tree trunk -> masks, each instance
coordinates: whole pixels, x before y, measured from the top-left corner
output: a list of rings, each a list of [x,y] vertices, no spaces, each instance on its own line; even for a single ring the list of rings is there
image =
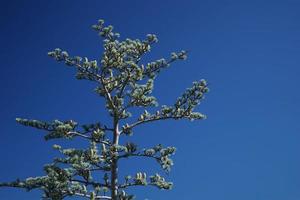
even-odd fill
[[[112,200],[119,200],[117,199],[118,189],[118,161],[117,157],[114,156],[112,160],[111,169],[111,194]],[[115,118],[114,121],[114,132],[113,141],[113,145],[118,145],[119,143],[119,137],[120,133],[119,132],[118,122]],[[116,149],[114,153],[118,154]]]

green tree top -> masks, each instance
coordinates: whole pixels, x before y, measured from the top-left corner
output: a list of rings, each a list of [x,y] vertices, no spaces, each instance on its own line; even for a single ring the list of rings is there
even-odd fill
[[[167,173],[173,164],[171,157],[175,152],[175,147],[164,147],[160,144],[150,148],[142,149],[138,148],[136,144],[131,142],[121,143],[119,137],[133,135],[135,127],[143,124],[166,119],[183,119],[194,120],[205,119],[205,115],[194,110],[201,101],[208,90],[206,80],[194,81],[192,87],[187,89],[171,106],[163,105],[154,112],[147,111],[147,107],[158,106],[157,100],[152,94],[154,81],[161,71],[170,66],[173,62],[187,59],[186,51],[171,54],[169,59],[161,59],[145,64],[140,63],[142,56],[151,50],[151,45],[158,42],[157,37],[152,34],[148,34],[145,40],[133,39],[119,40],[120,35],[114,31],[112,26],[105,26],[103,20],[99,20],[97,24],[92,26],[103,39],[103,56],[98,60],[90,60],[86,57],[74,56],[58,48],[47,54],[56,60],[76,69],[76,78],[82,80],[88,80],[95,83],[95,92],[105,100],[105,105],[112,119],[110,126],[102,123],[97,123],[80,125],[72,120],[65,121],[57,120],[47,122],[36,120],[17,118],[18,123],[45,131],[45,139],[71,139],[78,137],[89,141],[90,145],[85,149],[70,148],[66,149],[54,144],[53,148],[60,152],[62,156],[54,159],[53,163],[45,165],[44,170],[47,175],[5,183],[0,183],[1,187],[14,187],[23,188],[29,191],[33,189],[40,189],[44,192],[43,199],[60,200],[69,197],[76,196],[92,200],[98,199],[129,200],[134,198],[132,194],[127,194],[126,189],[130,187],[151,185],[163,189],[171,189],[173,184],[158,174],[149,176],[144,172],[138,172],[132,176],[128,175],[122,179],[118,175],[118,161],[124,158],[137,157],[150,158],[156,161]],[[142,108],[142,112],[133,123],[129,123],[128,118],[132,117],[131,110],[137,107]],[[95,173],[102,174],[102,179],[98,180],[92,177]]]

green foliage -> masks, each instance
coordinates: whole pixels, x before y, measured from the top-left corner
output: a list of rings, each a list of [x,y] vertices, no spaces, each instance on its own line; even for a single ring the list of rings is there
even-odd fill
[[[105,100],[105,105],[112,118],[112,123],[111,127],[98,123],[78,125],[74,120],[63,121],[55,120],[51,122],[18,118],[16,119],[18,123],[45,131],[45,139],[71,139],[78,137],[88,141],[90,145],[86,149],[66,148],[54,144],[53,148],[61,153],[60,157],[54,158],[54,162],[44,166],[45,176],[38,177],[6,183],[0,183],[0,186],[17,187],[29,190],[40,189],[44,192],[43,199],[56,200],[61,200],[67,197],[74,196],[92,199],[132,200],[134,196],[126,192],[126,188],[137,186],[154,186],[160,189],[168,190],[172,188],[173,184],[158,174],[148,176],[145,172],[138,172],[134,175],[128,175],[119,184],[118,165],[120,159],[135,157],[149,158],[155,160],[165,172],[169,173],[173,164],[171,157],[176,151],[176,147],[164,147],[159,144],[150,148],[139,148],[137,144],[130,142],[122,144],[120,140],[121,136],[132,136],[135,127],[145,123],[169,119],[183,119],[194,120],[205,119],[206,116],[194,110],[204,98],[204,94],[209,91],[205,80],[197,81],[178,98],[173,105],[163,105],[151,114],[146,108],[160,105],[157,100],[152,94],[155,79],[162,70],[170,66],[173,62],[187,59],[187,52],[172,53],[169,59],[162,58],[142,65],[141,60],[143,55],[151,50],[151,45],[158,42],[157,36],[149,33],[144,40],[127,39],[119,41],[120,34],[114,32],[112,26],[105,26],[103,20],[99,20],[97,24],[92,26],[103,39],[103,53],[99,61],[77,56],[70,56],[69,53],[57,48],[47,54],[56,60],[76,69],[76,78],[80,80],[88,80],[95,83],[95,92]],[[130,111],[133,107],[143,109],[136,121],[130,124],[127,119],[132,116]],[[102,180],[94,180],[95,174],[103,176]]]

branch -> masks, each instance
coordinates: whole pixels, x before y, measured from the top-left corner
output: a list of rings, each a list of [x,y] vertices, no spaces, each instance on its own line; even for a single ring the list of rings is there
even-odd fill
[[[161,116],[161,117],[152,118],[143,120],[142,121],[138,121],[130,125],[126,126],[126,129],[131,129],[139,125],[146,123],[160,120],[173,119],[178,119],[181,117],[177,117],[171,116],[165,117]],[[121,135],[123,132],[123,130],[121,130],[120,133]]]
[[[100,187],[106,187],[110,188],[110,185],[106,184],[103,184],[92,181],[88,181],[73,179],[72,179],[69,181],[75,182],[82,183],[86,185],[91,185],[95,187],[99,186]]]
[[[103,88],[105,92],[105,96],[106,96],[109,102],[109,103],[113,109],[114,112],[116,112],[116,108],[113,102],[111,95],[106,87],[105,82],[104,84],[103,74],[104,70],[102,70],[101,78],[100,78]]]
[[[8,187],[23,188],[28,190],[35,189],[35,188],[28,187],[28,186],[20,181],[17,181],[13,182],[8,182],[0,183],[0,187]],[[85,184],[89,184],[95,186],[102,186],[107,187],[107,185],[93,182],[89,182],[78,180],[71,180],[69,181],[74,181]],[[86,194],[78,193],[80,192],[75,193],[71,193],[68,191],[61,191],[69,195],[74,195],[82,197],[90,198],[90,195]],[[94,198],[99,200],[103,199],[111,199],[111,197],[107,196],[97,196]],[[38,188],[40,187],[35,187]]]
[[[131,76],[130,72],[127,68],[126,71],[128,74],[128,75],[125,81],[124,81],[121,89],[118,96],[121,97],[122,97],[124,90],[126,87],[131,77]]]
[[[23,184],[19,181],[16,181],[12,182],[6,182],[0,183],[0,187],[8,187],[23,188],[27,189],[29,188],[24,185],[26,184]]]
[[[91,140],[92,138],[91,137],[80,133],[75,131],[71,131],[66,134],[68,134],[74,136],[74,135],[77,136],[87,139]]]
[[[62,49],[56,48],[54,51],[48,52],[48,55],[58,61],[64,61],[66,65],[71,66],[75,66],[81,74],[82,75],[87,75],[81,78],[77,77],[79,79],[83,78],[86,79],[100,83],[101,77],[97,72],[98,68],[97,64],[95,61],[91,61],[89,62],[86,57],[84,62],[82,62],[82,58],[77,56],[75,57],[70,57],[68,53],[65,51],[60,50]],[[89,66],[85,67],[86,63]],[[90,71],[90,69],[92,69],[95,71]]]
[[[92,137],[85,135],[75,131],[71,131],[66,134],[68,134],[77,136],[90,140],[92,140]],[[110,146],[112,145],[108,142],[104,141],[97,141],[97,143],[105,144],[106,145]]]
[[[101,83],[100,81],[102,77],[99,75],[100,74],[90,72],[87,68],[85,68],[81,65],[77,63],[75,64],[74,64],[79,70],[80,71],[84,73],[89,73],[87,74],[93,77],[95,77],[94,81],[99,82],[97,83]]]
[[[72,193],[72,195],[80,196],[81,197],[85,197],[90,199],[91,197],[91,196],[87,194],[77,193]],[[111,197],[107,196],[97,196],[94,198],[99,200],[104,199],[104,200],[107,199],[111,199]]]
[[[150,186],[148,185],[153,186],[157,187],[158,186],[152,183],[147,183],[147,185],[145,185],[137,183],[124,183],[126,184],[119,185],[119,189],[120,188],[124,189],[128,187],[139,186]]]
[[[156,159],[158,162],[160,159],[161,158],[152,155],[148,155],[140,153],[134,153],[130,154],[126,154],[118,156],[118,159],[123,158],[127,158],[132,156],[141,157],[147,157]]]
[[[151,76],[152,73],[159,73],[159,71],[163,68],[168,67],[169,65],[175,61],[180,60],[185,60],[187,57],[187,51],[182,51],[178,53],[171,53],[171,58],[167,61],[164,59],[158,60],[151,63],[148,63],[148,65],[153,63],[152,67],[149,68],[144,71],[143,74],[145,76]]]

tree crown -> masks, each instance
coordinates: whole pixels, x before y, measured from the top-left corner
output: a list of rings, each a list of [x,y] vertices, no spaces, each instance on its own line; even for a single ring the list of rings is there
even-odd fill
[[[205,115],[194,110],[201,101],[208,90],[206,80],[195,81],[171,106],[163,105],[154,112],[147,111],[148,107],[158,106],[158,101],[152,94],[155,79],[162,70],[170,66],[173,62],[187,59],[187,51],[172,53],[169,59],[160,59],[144,64],[140,63],[142,56],[151,50],[151,46],[159,41],[154,34],[148,34],[145,40],[133,39],[119,40],[120,34],[113,31],[112,25],[105,26],[103,19],[91,27],[102,37],[104,50],[102,56],[99,60],[90,60],[86,57],[74,56],[58,48],[47,54],[56,60],[76,69],[76,78],[80,80],[87,80],[95,83],[95,92],[105,100],[105,105],[112,119],[111,127],[101,122],[97,123],[80,125],[72,120],[56,120],[49,122],[37,120],[19,118],[15,119],[19,124],[45,130],[45,140],[58,139],[71,139],[78,137],[89,141],[89,145],[86,149],[66,148],[54,144],[54,149],[60,152],[62,156],[54,159],[53,163],[45,165],[44,170],[47,175],[6,183],[0,183],[0,186],[4,186],[24,188],[28,190],[40,189],[44,192],[43,199],[60,200],[72,196],[77,196],[93,200],[98,199],[127,200],[133,199],[133,195],[127,194],[126,190],[128,187],[149,185],[158,187],[160,189],[171,189],[173,184],[158,174],[148,176],[143,172],[138,172],[132,176],[128,175],[119,181],[118,172],[118,161],[123,158],[138,157],[150,158],[156,160],[165,172],[169,172],[173,163],[170,157],[176,152],[176,147],[164,147],[159,144],[150,148],[140,149],[134,142],[120,143],[120,137],[133,135],[135,127],[143,124],[161,120],[172,119],[178,120],[182,119],[195,120],[206,119]],[[131,108],[142,108],[142,111],[135,122],[129,123],[128,118],[132,117]],[[92,177],[96,173],[102,173],[102,180],[96,180]]]

